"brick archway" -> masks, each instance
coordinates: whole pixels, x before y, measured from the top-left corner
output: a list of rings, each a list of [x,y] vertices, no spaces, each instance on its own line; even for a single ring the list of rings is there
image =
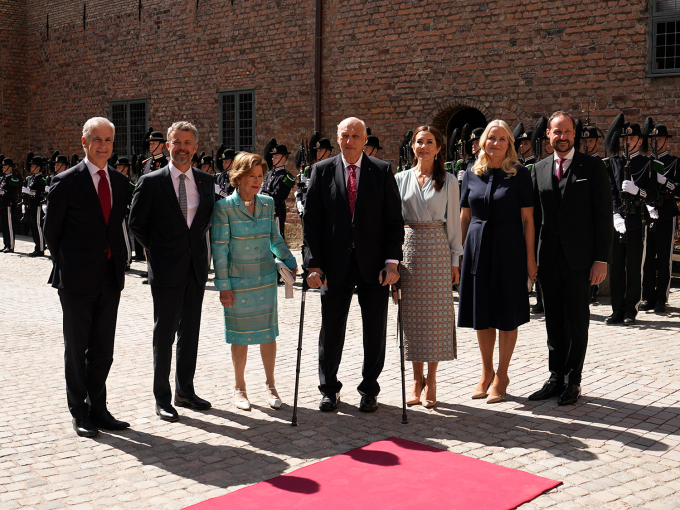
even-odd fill
[[[431,120],[430,123],[447,136],[449,135],[446,131],[448,122],[451,117],[460,111],[467,108],[473,108],[479,111],[488,119],[492,116],[491,112],[482,104],[474,100],[467,98],[455,98],[444,102],[435,109],[430,116]]]

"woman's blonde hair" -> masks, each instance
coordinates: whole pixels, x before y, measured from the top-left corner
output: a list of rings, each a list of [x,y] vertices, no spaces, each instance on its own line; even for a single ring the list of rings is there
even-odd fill
[[[229,179],[232,186],[237,187],[241,179],[246,176],[257,166],[261,166],[263,171],[263,175],[267,173],[268,167],[264,159],[260,155],[244,152],[239,152],[234,159],[232,168],[229,172]]]
[[[508,147],[505,158],[502,163],[501,167],[505,173],[515,176],[517,172],[518,158],[514,146],[514,138],[509,126],[505,121],[497,119],[490,122],[486,127],[480,138],[480,149],[477,160],[474,165],[473,170],[476,175],[480,176],[486,174],[490,159],[489,155],[484,151],[484,147],[491,129],[495,127],[500,127],[504,129],[508,138]]]

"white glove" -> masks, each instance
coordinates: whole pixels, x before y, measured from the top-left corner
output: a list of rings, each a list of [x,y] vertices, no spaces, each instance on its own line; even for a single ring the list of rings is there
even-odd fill
[[[457,179],[462,182],[465,171],[466,170],[461,170],[458,172]]]
[[[215,190],[215,194],[220,194],[221,190],[220,186],[217,184],[214,185]]]
[[[296,207],[299,214],[299,215],[303,215],[304,211],[304,207],[302,202],[300,201],[296,201]]]
[[[667,179],[665,176],[659,173],[657,173],[657,182],[662,185],[663,185],[666,183]]]
[[[625,220],[623,218],[619,213],[614,213],[613,218],[614,223],[614,227],[617,232],[621,234],[625,234],[626,232]]]
[[[30,193],[30,188],[26,187],[22,187],[22,191],[25,195],[26,194]]]
[[[4,190],[0,190],[0,196],[2,196],[6,193],[5,192]]]
[[[646,205],[647,208],[651,218],[654,219],[658,219],[659,217],[657,209],[649,205]]]
[[[639,187],[631,180],[624,180],[622,184],[622,191],[626,192],[632,195],[637,195],[639,192]]]
[[[48,193],[49,193],[52,187],[53,186],[46,186],[45,188],[45,192]]]

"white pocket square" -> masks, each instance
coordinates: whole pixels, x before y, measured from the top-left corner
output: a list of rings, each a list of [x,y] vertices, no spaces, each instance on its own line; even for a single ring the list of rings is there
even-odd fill
[[[579,179],[574,182],[584,182],[588,180],[586,179]]]

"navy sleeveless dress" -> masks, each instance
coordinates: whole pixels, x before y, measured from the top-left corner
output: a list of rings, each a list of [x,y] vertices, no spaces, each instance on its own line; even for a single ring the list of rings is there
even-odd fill
[[[529,171],[524,167],[518,167],[515,177],[508,175],[501,169],[488,169],[488,173],[480,177],[469,168],[464,174],[461,192],[461,208],[470,208],[472,217],[465,242],[459,294],[458,326],[482,330],[490,328],[511,331],[530,320],[526,246],[520,208],[533,207],[533,187]]]

